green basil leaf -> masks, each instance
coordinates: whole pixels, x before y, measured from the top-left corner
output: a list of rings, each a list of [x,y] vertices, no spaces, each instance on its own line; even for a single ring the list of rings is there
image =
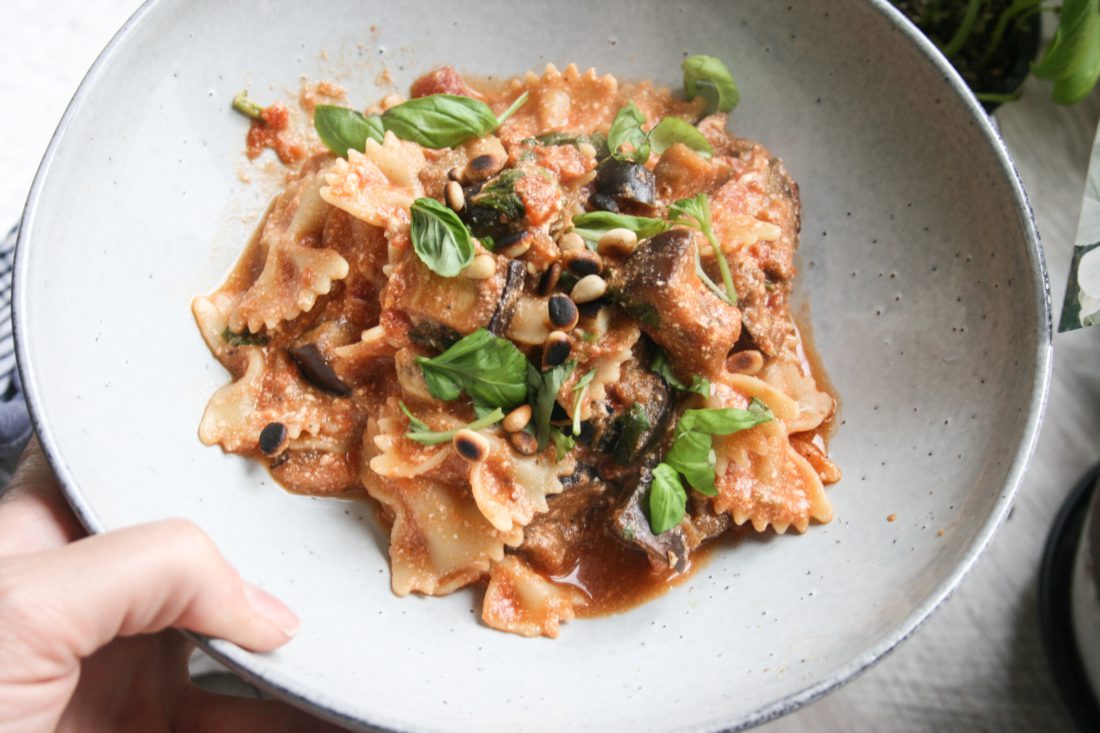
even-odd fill
[[[384,128],[404,140],[415,142],[427,148],[436,149],[456,146],[467,140],[482,137],[494,131],[498,125],[497,118],[485,103],[469,97],[444,94],[435,94],[412,99],[384,111],[381,118]]]
[[[1053,99],[1062,104],[1071,104],[1079,101],[1093,89],[1100,75],[1100,2],[1096,0],[1065,0],[1062,5],[1058,29],[1050,45],[1040,61],[1032,65],[1032,70],[1037,77],[1054,81]]]
[[[574,438],[564,433],[556,427],[551,427],[549,437],[555,448],[556,461],[561,461],[574,448],[576,443]]]
[[[693,488],[708,496],[717,496],[715,481],[716,456],[713,446],[712,436],[703,432],[690,431],[679,433],[664,459],[666,463],[684,476]]]
[[[724,408],[689,409],[684,412],[677,427],[678,431],[687,432],[691,431],[705,433],[711,435],[727,435],[757,426],[772,420],[774,416],[770,409],[760,400],[753,398],[748,409]]]
[[[686,98],[690,100],[701,94],[708,100],[708,112],[718,111],[727,112],[733,109],[739,101],[739,92],[730,72],[724,63],[715,57],[704,55],[693,55],[684,59],[681,65],[683,73],[683,81]]]
[[[661,377],[671,386],[681,391],[697,393],[704,397],[710,397],[710,384],[708,380],[698,375],[693,375],[691,385],[686,385],[676,377],[670,365],[665,350],[657,348],[650,364],[650,369]]]
[[[642,129],[645,119],[641,112],[632,101],[618,111],[609,129],[607,138],[609,150],[613,154],[617,154],[622,146],[629,143],[633,148],[632,152],[626,154],[633,158],[638,164],[643,164],[648,160],[650,152],[650,145],[648,136]]]
[[[474,249],[469,230],[453,210],[436,200],[429,198],[418,198],[412,204],[410,234],[414,250],[423,263],[435,273],[444,277],[454,277],[473,261]]]
[[[669,229],[669,222],[661,219],[620,214],[606,211],[593,211],[574,217],[572,221],[574,231],[583,238],[591,242],[597,242],[604,233],[615,228],[623,228],[631,230],[641,239],[646,239]]]
[[[368,137],[381,144],[384,136],[380,119],[376,114],[368,117],[354,109],[331,105],[318,105],[314,110],[314,126],[322,142],[333,152],[345,158],[349,149],[354,149],[363,153]]]
[[[649,139],[653,150],[658,153],[662,153],[676,143],[681,143],[692,149],[701,157],[705,159],[711,158],[713,154],[713,149],[703,134],[692,124],[678,117],[664,117],[649,133]]]
[[[475,206],[479,206],[491,208],[498,212],[505,220],[518,221],[526,215],[525,207],[521,198],[516,191],[516,185],[526,174],[522,169],[512,168],[504,171],[484,184],[478,192],[470,197],[470,203]]]
[[[511,341],[496,336],[484,329],[478,329],[460,340],[441,354],[433,358],[417,357],[429,390],[433,397],[443,400],[454,400],[463,392],[483,407],[498,407],[508,410],[523,402],[527,395],[526,375],[528,364],[527,360]]]
[[[435,445],[450,442],[459,430],[466,429],[477,431],[491,426],[503,420],[504,412],[499,408],[494,409],[476,420],[464,426],[447,431],[431,431],[427,425],[413,416],[402,401],[401,408],[409,418],[411,429],[404,435],[408,438],[425,445]]]
[[[683,518],[686,507],[686,493],[675,470],[666,464],[660,462],[653,471],[653,478],[649,499],[649,523],[653,534],[658,535],[678,525]]]
[[[572,372],[576,365],[576,361],[569,361],[541,373],[528,363],[527,382],[529,398],[533,408],[533,427],[540,451],[544,449],[552,437],[550,421],[556,399],[561,386]]]

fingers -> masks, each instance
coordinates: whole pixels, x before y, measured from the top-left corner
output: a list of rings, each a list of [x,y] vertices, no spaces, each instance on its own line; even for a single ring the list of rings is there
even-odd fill
[[[15,628],[23,641],[37,645],[30,651],[42,658],[70,660],[86,657],[116,637],[147,633],[175,626],[231,641],[251,650],[268,651],[285,643],[297,629],[299,619],[278,600],[256,587],[245,584],[204,533],[188,521],[169,520],[90,537],[61,548],[36,554],[0,559],[0,629]]]
[[[182,733],[250,733],[254,731],[268,733],[335,733],[347,730],[330,723],[323,721],[280,701],[247,699],[209,693],[195,688],[179,703],[173,729]]]
[[[81,537],[85,534],[59,490],[55,476],[36,438],[32,438],[24,452],[18,468],[8,488],[0,497],[0,557],[60,547]]]

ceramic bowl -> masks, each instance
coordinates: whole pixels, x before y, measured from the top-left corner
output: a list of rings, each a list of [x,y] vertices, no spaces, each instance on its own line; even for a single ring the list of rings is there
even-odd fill
[[[748,726],[791,710],[846,681],[905,639],[953,588],[987,543],[1008,505],[1034,440],[1046,389],[1050,354],[1049,312],[1041,253],[1025,197],[995,130],[954,73],[885,2],[644,2],[569,0],[533,5],[407,1],[160,0],[146,4],[123,28],[89,73],[58,128],[29,197],[18,248],[15,313],[21,369],[40,436],[80,518],[94,532],[168,516],[190,517],[207,531],[244,575],[285,599],[304,620],[299,636],[275,654],[255,655],[216,640],[206,645],[215,655],[269,691],[353,726],[408,730],[714,730]],[[347,85],[350,99],[364,105],[387,92],[385,69],[399,89],[438,63],[496,77],[568,63],[678,86],[680,59],[689,52],[716,54],[731,65],[743,95],[731,123],[739,134],[764,140],[800,183],[804,210],[800,287],[818,349],[840,397],[840,426],[832,448],[846,478],[829,490],[837,518],[800,536],[760,536],[718,553],[696,576],[659,599],[622,615],[569,623],[558,640],[530,640],[493,631],[478,623],[476,591],[439,599],[397,598],[390,592],[385,542],[370,505],[285,494],[257,464],[202,446],[195,435],[204,404],[228,376],[206,350],[188,310],[191,297],[215,288],[235,260],[273,190],[242,156],[245,122],[228,104],[243,87],[264,100],[291,97],[303,75]]]

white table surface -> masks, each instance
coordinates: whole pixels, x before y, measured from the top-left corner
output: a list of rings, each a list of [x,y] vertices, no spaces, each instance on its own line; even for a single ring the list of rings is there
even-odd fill
[[[1054,692],[1038,633],[1036,597],[1038,564],[1049,523],[1075,481],[1100,455],[1100,329],[1057,336],[1052,392],[1038,447],[1009,518],[982,559],[951,598],[912,639],[853,683],[800,711],[761,728],[768,733],[837,730],[916,731],[1067,731],[1073,728]],[[0,119],[0,228],[16,221],[43,150],[67,102],[93,58],[138,4],[133,0],[0,0],[0,97],[7,107]],[[1035,210],[1046,251],[1056,309],[1060,309],[1090,145],[1100,112],[1100,95],[1070,109],[1050,103],[1047,86],[1031,81],[1024,98],[996,114]]]

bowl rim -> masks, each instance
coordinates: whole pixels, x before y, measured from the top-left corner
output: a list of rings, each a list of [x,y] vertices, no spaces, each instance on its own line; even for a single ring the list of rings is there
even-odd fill
[[[930,595],[877,642],[826,677],[733,720],[720,715],[701,723],[700,731],[741,731],[780,717],[815,701],[859,676],[911,637],[952,594],[987,547],[1004,520],[1035,448],[1049,392],[1052,362],[1052,311],[1049,278],[1034,213],[1018,172],[993,119],[986,114],[964,80],[920,30],[886,0],[863,0],[923,53],[926,62],[942,74],[947,85],[963,103],[980,133],[988,144],[1009,184],[1016,210],[1023,223],[1030,273],[1037,296],[1037,340],[1034,365],[1035,372],[1022,439],[1017,447],[1003,490],[960,562]],[[12,318],[17,362],[31,421],[46,457],[56,473],[62,492],[83,525],[92,535],[106,531],[91,505],[85,500],[61,455],[41,411],[39,388],[29,367],[25,318],[29,306],[22,300],[28,265],[24,252],[31,247],[29,234],[38,215],[39,201],[60,144],[106,64],[154,8],[172,0],[144,0],[104,47],[86,73],[65,110],[47,146],[31,186],[20,221],[14,264]],[[264,692],[285,700],[324,719],[359,730],[410,731],[406,721],[376,719],[344,712],[338,699],[321,691],[302,689],[283,675],[255,671],[250,665],[250,653],[226,641],[183,630],[200,649]]]

